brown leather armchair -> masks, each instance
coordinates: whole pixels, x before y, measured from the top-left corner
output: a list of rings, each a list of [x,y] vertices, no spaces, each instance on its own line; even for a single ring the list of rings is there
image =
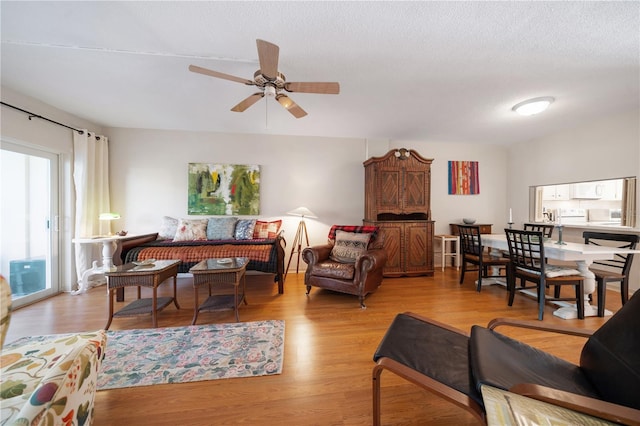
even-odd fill
[[[366,295],[373,292],[381,285],[383,277],[382,272],[387,259],[387,254],[383,247],[384,236],[379,228],[374,226],[358,226],[334,225],[329,232],[329,242],[325,245],[316,246],[305,248],[302,254],[303,260],[308,264],[305,275],[305,283],[308,296],[312,286],[349,294],[358,295],[361,308],[366,308],[364,301]],[[332,259],[332,252],[334,248],[337,231],[341,231],[359,234],[371,234],[367,248],[356,258],[354,263],[345,262]]]

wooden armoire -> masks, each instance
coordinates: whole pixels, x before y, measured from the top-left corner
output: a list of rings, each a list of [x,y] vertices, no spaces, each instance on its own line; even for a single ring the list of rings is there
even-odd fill
[[[393,277],[402,276],[433,275],[433,237],[434,223],[431,219],[430,200],[430,170],[433,159],[425,159],[415,151],[402,148],[392,150],[382,157],[373,157],[364,162],[365,172],[365,207],[364,224],[379,226],[385,235],[384,244],[388,258],[383,272],[384,276]]]

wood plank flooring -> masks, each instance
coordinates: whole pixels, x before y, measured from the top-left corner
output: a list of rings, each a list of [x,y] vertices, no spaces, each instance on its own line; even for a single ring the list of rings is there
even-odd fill
[[[371,373],[374,364],[371,356],[396,313],[412,311],[468,331],[472,324],[486,325],[491,318],[506,317],[536,320],[537,304],[533,299],[517,295],[513,307],[507,307],[505,289],[499,286],[484,287],[481,293],[476,293],[471,272],[463,285],[458,284],[458,272],[450,267],[443,272],[437,270],[433,278],[422,277],[385,279],[379,290],[366,299],[367,309],[361,310],[356,297],[313,288],[310,295],[306,297],[303,274],[289,273],[285,285],[285,294],[279,295],[270,275],[249,275],[247,282],[248,305],[240,307],[240,321],[285,319],[285,350],[283,371],[281,375],[109,390],[97,392],[95,407],[95,425],[230,425],[239,424],[262,425],[368,425],[372,424]],[[82,295],[63,294],[15,311],[6,340],[11,341],[23,336],[93,330],[105,327],[108,306],[105,287],[101,285]],[[389,373],[382,374],[382,422],[386,425],[473,425],[476,421],[463,410]],[[503,329],[508,334],[574,362],[578,361],[583,339],[579,338]],[[179,311],[172,304],[158,315],[159,327],[190,325],[193,314],[193,290],[190,276],[180,276],[178,283]],[[553,307],[547,305],[544,321],[595,330],[608,319],[593,317],[582,320],[563,320],[552,315]],[[151,328],[151,317],[114,318],[110,329]],[[199,314],[198,324],[231,322],[235,319],[232,311]],[[619,294],[611,291],[607,298],[607,308],[616,311],[620,306]],[[158,295],[170,295],[172,285],[164,283]],[[135,289],[127,288],[126,302],[135,298]],[[204,300],[205,289],[201,289],[200,300]],[[118,302],[116,310],[124,305]]]

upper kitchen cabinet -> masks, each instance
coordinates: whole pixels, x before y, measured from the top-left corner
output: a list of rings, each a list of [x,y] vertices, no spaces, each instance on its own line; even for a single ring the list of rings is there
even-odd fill
[[[547,201],[568,200],[571,198],[571,185],[567,184],[562,184],[560,185],[552,185],[543,187],[543,200]]]
[[[603,181],[603,193],[602,200],[622,200],[623,188],[623,184],[624,180],[622,179]]]

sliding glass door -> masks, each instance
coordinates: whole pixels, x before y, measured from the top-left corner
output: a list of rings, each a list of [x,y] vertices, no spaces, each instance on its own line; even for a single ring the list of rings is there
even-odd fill
[[[9,282],[12,292],[12,300],[15,308],[55,294],[59,291],[57,222],[58,218],[58,156],[52,153],[2,141],[0,153],[0,189],[1,193],[0,222],[0,272]]]

